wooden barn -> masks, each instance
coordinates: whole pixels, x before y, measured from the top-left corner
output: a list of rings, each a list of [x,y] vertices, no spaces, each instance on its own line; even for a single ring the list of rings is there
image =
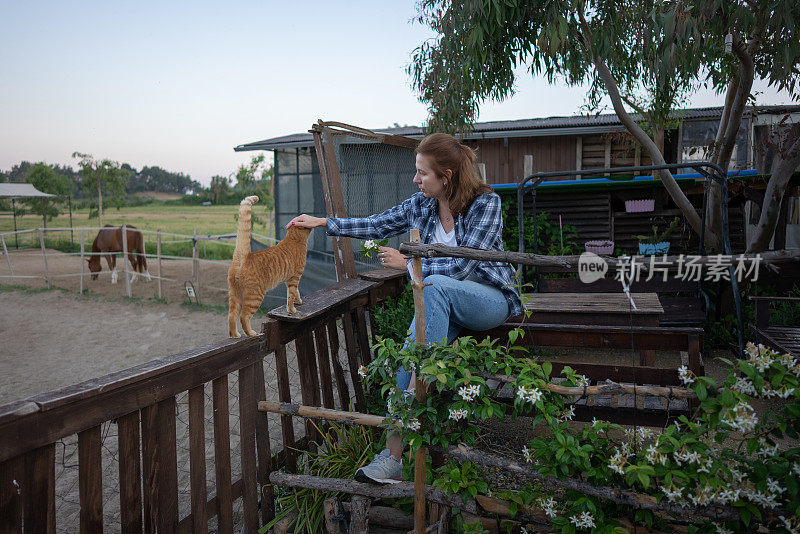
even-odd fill
[[[477,151],[479,163],[484,167],[486,181],[500,189],[511,188],[525,176],[527,158],[532,173],[651,164],[650,160],[626,132],[614,113],[591,116],[554,117],[478,123],[464,141]],[[653,219],[666,220],[680,214],[659,182],[590,184],[574,175],[551,178],[558,187],[541,186],[537,199],[540,210],[547,211],[552,221],[576,226],[580,240],[607,239],[616,241],[627,253],[634,244],[633,235],[647,233]],[[397,204],[418,190],[411,181],[414,171],[413,148],[382,143],[368,143],[354,137],[336,141],[337,158],[340,163],[346,211],[351,216],[367,216]],[[787,117],[795,123],[800,117],[800,106],[764,106],[745,112],[730,168],[744,183],[731,193],[731,230],[736,251],[744,248],[747,235],[759,215],[758,196],[753,190],[763,189],[772,156],[762,141],[767,127]],[[316,150],[311,133],[300,133],[239,145],[235,151],[269,150],[274,152],[277,239],[283,237],[283,224],[301,212],[323,217],[325,209]],[[677,128],[667,131],[665,138],[665,157],[668,164],[706,160],[707,147],[714,138],[722,107],[680,110],[675,115]],[[798,207],[797,191],[794,187],[787,196],[783,219],[776,237],[785,246],[799,246],[797,227]],[[657,203],[655,212],[635,214],[625,212],[625,200],[651,197]],[[419,139],[424,135],[421,127],[400,127],[375,130],[392,136]],[[702,182],[688,176],[680,182],[690,197],[702,194]],[[316,250],[331,252],[331,242],[322,235],[315,235],[311,247]],[[389,245],[396,246],[401,238],[397,238]],[[751,208],[751,197],[757,202]]]

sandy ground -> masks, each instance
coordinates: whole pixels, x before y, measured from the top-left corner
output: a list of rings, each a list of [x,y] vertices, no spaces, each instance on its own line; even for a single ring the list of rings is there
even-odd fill
[[[51,285],[79,292],[80,286],[81,260],[79,254],[68,254],[46,248],[47,271],[45,271],[45,261],[40,249],[10,249],[7,259],[0,248],[0,284],[21,284],[32,287],[46,287],[45,274],[49,276]],[[230,262],[222,260],[199,260],[199,277],[193,277],[191,258],[178,260],[162,260],[161,270],[162,284],[161,298],[167,301],[179,303],[186,300],[185,281],[193,281],[202,304],[227,306],[227,270]],[[126,297],[126,286],[122,272],[123,267],[122,260],[117,258],[118,282],[111,284],[111,274],[104,258],[101,262],[102,270],[97,280],[91,280],[88,267],[84,266],[83,288],[91,294],[115,297]],[[158,283],[154,277],[150,283],[138,278],[131,286],[131,298],[154,299],[158,296]],[[159,272],[156,259],[148,258],[149,273],[154,276]]]
[[[163,305],[119,301],[89,297],[80,298],[68,292],[53,291],[31,294],[21,291],[3,291],[0,295],[0,372],[0,405],[9,402],[100,376],[227,337],[226,317],[220,314],[195,311],[179,304]]]

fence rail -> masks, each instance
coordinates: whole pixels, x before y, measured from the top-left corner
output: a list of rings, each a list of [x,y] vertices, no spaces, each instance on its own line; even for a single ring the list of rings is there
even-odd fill
[[[292,403],[300,396],[304,405],[348,409],[354,397],[356,409],[364,409],[364,394],[357,369],[371,360],[368,331],[359,328],[356,315],[368,305],[400,292],[396,279],[381,282],[352,280],[304,297],[308,317],[287,321],[280,309],[264,324],[264,337],[224,340],[0,407],[0,523],[5,531],[46,532],[102,531],[103,524],[121,525],[122,532],[205,532],[211,524],[220,532],[233,532],[235,523],[251,534],[275,515],[269,475],[279,464],[296,473],[296,449],[301,449],[314,428],[295,429],[290,416],[280,416],[281,454],[274,455],[268,419],[257,411],[258,402],[269,400]],[[77,459],[77,483],[57,484],[56,472]],[[297,361],[296,370],[291,364],[286,345],[293,343]],[[79,509],[78,514],[63,514],[60,508],[73,505]],[[112,426],[116,426],[115,444],[106,439]],[[188,490],[179,490],[179,481],[188,478]],[[340,362],[340,344],[346,349],[346,362]],[[231,446],[231,436],[239,436],[237,449]],[[109,519],[108,507],[120,510]],[[234,503],[241,506],[241,513],[234,514]],[[189,444],[184,448],[178,443],[185,437]],[[188,497],[188,503],[179,503],[179,497]],[[213,495],[206,487],[213,480]],[[209,403],[204,390],[211,389]]]

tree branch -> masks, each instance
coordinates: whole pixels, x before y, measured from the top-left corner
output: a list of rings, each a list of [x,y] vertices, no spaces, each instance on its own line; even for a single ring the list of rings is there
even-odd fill
[[[800,165],[800,137],[797,137],[791,147],[774,168],[766,189],[764,195],[761,214],[757,224],[754,237],[748,248],[746,253],[757,253],[767,249],[775,230],[783,199],[788,183],[794,172]]]
[[[653,164],[658,165],[666,164],[663,155],[654,142],[631,117],[625,109],[614,77],[603,60],[592,54],[592,60],[607,90],[616,114],[624,126],[631,134],[645,149],[650,156]],[[699,235],[701,231],[701,221],[693,206],[681,189],[669,171],[657,171],[657,175],[672,198],[683,213],[692,229]]]

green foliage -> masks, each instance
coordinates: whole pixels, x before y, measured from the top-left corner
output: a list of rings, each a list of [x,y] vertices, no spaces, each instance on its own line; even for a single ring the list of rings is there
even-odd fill
[[[397,343],[402,343],[408,335],[409,327],[414,316],[413,293],[411,284],[406,284],[405,290],[397,298],[389,298],[382,304],[373,307],[370,312],[373,316],[375,320],[376,330],[375,334],[385,339],[391,339]]]
[[[102,207],[104,190],[108,204],[119,208],[125,204],[125,190],[130,171],[122,168],[119,163],[106,158],[102,160],[94,160],[92,155],[74,152],[72,156],[80,159],[78,163],[82,177],[81,185],[89,193],[97,192],[99,214],[102,218]]]
[[[479,494],[486,494],[488,490],[488,485],[484,479],[485,477],[480,467],[475,465],[470,462],[457,462],[451,459],[447,464],[442,466],[436,471],[434,485],[447,493],[457,494],[462,496],[463,502],[473,499]]]
[[[513,94],[516,68],[524,65],[532,75],[542,75],[549,81],[588,86],[587,102],[589,110],[597,110],[607,91],[594,65],[597,58],[610,67],[626,104],[641,113],[651,129],[663,129],[669,121],[669,111],[682,103],[701,82],[721,91],[727,87],[740,62],[725,50],[725,35],[732,33],[736,47],[751,44],[756,75],[794,93],[800,73],[795,66],[800,62],[800,5],[793,0],[739,2],[731,0],[658,1],[654,2],[590,0],[535,0],[530,2],[482,0],[461,3],[450,0],[420,0],[417,21],[431,28],[437,35],[415,49],[409,71],[421,100],[430,106],[429,129],[456,132],[466,131],[477,118],[480,103],[487,99],[501,100]],[[706,80],[699,79],[698,72],[706,73]]]
[[[61,196],[65,196],[69,194],[70,188],[70,183],[68,178],[58,173],[50,166],[44,163],[37,163],[29,168],[26,174],[26,181],[31,184],[39,190],[45,193]],[[52,219],[60,214],[61,210],[59,205],[62,201],[62,199],[50,197],[38,197],[24,200],[29,210],[34,213],[42,216],[44,227],[47,228],[47,221]]]
[[[681,220],[679,217],[675,217],[668,227],[659,233],[659,228],[656,224],[652,226],[653,235],[635,235],[634,237],[638,239],[641,243],[650,244],[656,244],[667,241],[670,236],[681,227]]]
[[[356,470],[369,462],[382,445],[373,440],[371,431],[368,427],[339,425],[330,421],[323,429],[313,423],[322,434],[323,440],[317,453],[304,452],[298,460],[298,472],[309,475],[333,478],[352,478]],[[259,533],[265,533],[279,520],[293,512],[297,512],[297,517],[289,524],[295,533],[315,534],[323,531],[324,512],[323,507],[324,500],[331,497],[344,495],[338,493],[307,489],[299,489],[286,492],[277,498],[276,519],[260,529]]]
[[[526,415],[531,420],[531,430],[541,428],[520,452],[531,468],[546,476],[579,479],[592,485],[617,487],[687,506],[727,505],[737,509],[741,521],[724,525],[738,532],[751,531],[771,514],[782,514],[797,526],[800,508],[800,447],[780,445],[782,439],[800,439],[800,364],[789,355],[779,355],[763,347],[747,344],[747,359],[729,362],[727,375],[719,382],[712,378],[696,376],[684,367],[678,371],[687,388],[694,392],[700,404],[692,421],[681,415],[677,423],[656,432],[646,428],[628,428],[598,420],[580,427],[571,424],[573,410],[565,401],[573,398],[551,392],[547,385],[554,381],[552,363],[530,360],[523,349],[513,344],[523,332],[518,330],[509,337],[512,345],[504,347],[488,339],[480,342],[468,337],[460,338],[452,345],[410,346],[402,350],[393,340],[383,340],[376,345],[377,355],[368,367],[368,381],[389,398],[389,415],[402,423],[401,431],[412,450],[422,446],[447,447],[456,443],[473,443],[478,430],[477,421]],[[562,532],[575,532],[576,528],[592,528],[594,532],[622,532],[617,519],[630,511],[603,500],[568,489],[555,500],[551,488],[538,484],[504,495],[520,507],[533,503],[551,517],[555,527]],[[433,484],[446,491],[470,497],[499,489],[479,484],[482,475],[471,466],[450,464],[437,472]],[[416,368],[417,377],[429,385],[425,403],[404,396],[395,385],[395,372],[401,365],[406,369]],[[491,394],[484,377],[499,374],[513,377],[514,405],[499,403]],[[562,386],[581,386],[587,380],[567,366],[561,371]],[[761,419],[751,405],[756,398],[777,398]],[[652,513],[637,513],[634,520],[649,527],[658,522]],[[713,532],[716,526],[706,520],[695,524],[696,532]]]

